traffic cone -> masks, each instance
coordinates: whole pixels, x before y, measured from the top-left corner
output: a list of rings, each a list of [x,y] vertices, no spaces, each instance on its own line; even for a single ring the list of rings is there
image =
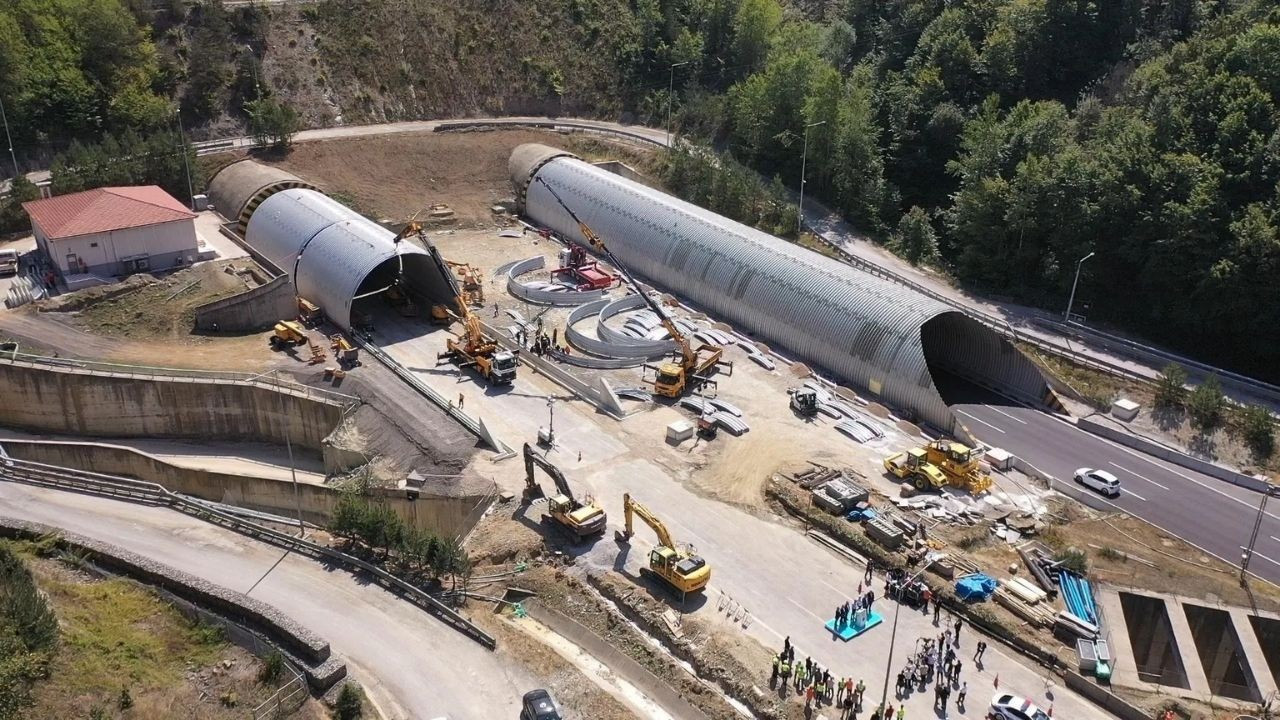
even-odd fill
[[[998,689],[999,687],[999,677],[998,672],[995,676],[994,681],[994,687]]]

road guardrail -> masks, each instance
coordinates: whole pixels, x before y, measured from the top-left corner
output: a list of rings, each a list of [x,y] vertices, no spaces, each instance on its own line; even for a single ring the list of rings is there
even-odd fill
[[[367,576],[383,587],[413,603],[490,650],[496,649],[496,640],[446,605],[419,588],[371,564],[347,554],[224,512],[209,504],[173,493],[158,484],[121,477],[5,457],[0,460],[0,479],[49,488],[87,493],[151,505],[166,506],[196,518],[266,543],[324,562],[343,567],[350,572]]]

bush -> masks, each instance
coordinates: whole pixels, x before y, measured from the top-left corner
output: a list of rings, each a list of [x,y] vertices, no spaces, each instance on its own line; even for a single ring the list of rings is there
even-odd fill
[[[1219,425],[1226,402],[1216,376],[1210,376],[1191,393],[1187,401],[1187,408],[1192,426],[1203,433],[1209,433]]]
[[[1249,448],[1255,460],[1261,462],[1270,458],[1274,451],[1275,441],[1273,422],[1273,418],[1269,411],[1264,408],[1256,406],[1247,406],[1240,411],[1239,421],[1241,435],[1245,443]]]
[[[1077,548],[1071,547],[1060,551],[1054,555],[1054,560],[1060,563],[1060,567],[1066,569],[1083,576],[1087,574],[1088,568],[1088,556],[1086,552]]]
[[[349,682],[342,689],[335,704],[334,715],[335,720],[357,720],[363,717],[363,701],[362,692]]]
[[[892,236],[890,243],[890,249],[913,265],[928,264],[935,262],[938,257],[937,237],[927,212],[918,206],[913,206],[900,220],[897,230]]]
[[[1157,409],[1169,411],[1182,409],[1186,401],[1186,393],[1185,386],[1187,379],[1187,373],[1182,367],[1176,364],[1168,364],[1157,379],[1154,404]]]
[[[58,637],[58,624],[57,619],[49,603],[36,587],[32,576],[21,559],[6,546],[0,546],[0,620],[12,625],[27,651],[32,652],[50,649],[56,644]]]
[[[260,683],[267,684],[274,684],[282,674],[284,669],[284,660],[282,655],[277,650],[268,655],[258,673],[257,678]]]

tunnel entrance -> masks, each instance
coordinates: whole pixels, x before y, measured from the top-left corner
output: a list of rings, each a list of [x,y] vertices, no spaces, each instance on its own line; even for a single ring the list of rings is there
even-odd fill
[[[1234,625],[1227,611],[1184,603],[1183,607],[1210,689],[1214,694],[1246,701],[1256,701],[1261,698],[1256,687],[1252,686],[1246,658]]]
[[[1181,659],[1165,603],[1162,599],[1121,592],[1119,596],[1139,678],[1143,681],[1189,689],[1186,671]]]
[[[368,326],[373,313],[382,305],[387,305],[403,316],[429,318],[431,305],[446,304],[451,305],[456,290],[450,289],[449,278],[444,276],[431,255],[418,253],[401,253],[397,256],[387,259],[374,268],[359,285],[351,305],[352,324],[357,327]],[[405,288],[396,288],[401,279]]]
[[[975,401],[973,386],[1038,407],[1056,402],[1043,375],[1035,364],[1007,340],[975,320],[958,311],[951,311],[934,316],[921,327],[921,343],[929,373],[944,402],[949,405]]]

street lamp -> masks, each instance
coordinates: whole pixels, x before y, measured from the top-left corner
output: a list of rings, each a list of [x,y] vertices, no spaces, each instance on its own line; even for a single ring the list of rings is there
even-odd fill
[[[14,170],[14,180],[16,181],[20,174],[13,146],[2,99],[0,99],[0,122],[3,122],[5,131],[7,144]]]
[[[800,192],[797,219],[797,233],[802,232],[803,218],[803,213],[804,191],[806,181],[805,176],[807,157],[807,144],[808,130],[813,127],[825,125],[827,121],[819,121],[805,125],[804,133],[804,140],[802,152],[802,169],[800,181]]]
[[[887,691],[890,678],[899,614],[902,604],[902,589],[914,582],[921,575],[935,562],[942,560],[946,557],[947,553],[930,553],[925,555],[923,568],[899,585],[899,596],[895,607],[891,635],[890,644],[886,666],[881,702],[879,707],[881,714],[887,705]]]
[[[669,149],[671,145],[671,116],[673,100],[673,92],[674,68],[690,65],[691,61],[685,61],[678,63],[672,64],[669,69],[669,89],[667,99],[667,113],[666,143]]]
[[[175,119],[179,132],[179,149],[183,157],[189,194],[189,201],[192,212],[196,211],[192,178],[190,166],[188,149],[185,140],[185,136],[180,117],[180,106],[175,106]]]
[[[1247,570],[1251,559],[1254,553],[1254,548],[1263,520],[1268,499],[1273,496],[1280,499],[1280,486],[1268,484],[1266,489],[1261,498],[1257,515],[1248,546],[1241,548],[1242,552],[1240,571],[1240,584],[1244,587],[1247,583]]]
[[[1080,259],[1077,263],[1077,267],[1068,303],[1064,317],[1064,322],[1069,322],[1072,308],[1082,266],[1084,262],[1094,256],[1096,252],[1091,252]]]

